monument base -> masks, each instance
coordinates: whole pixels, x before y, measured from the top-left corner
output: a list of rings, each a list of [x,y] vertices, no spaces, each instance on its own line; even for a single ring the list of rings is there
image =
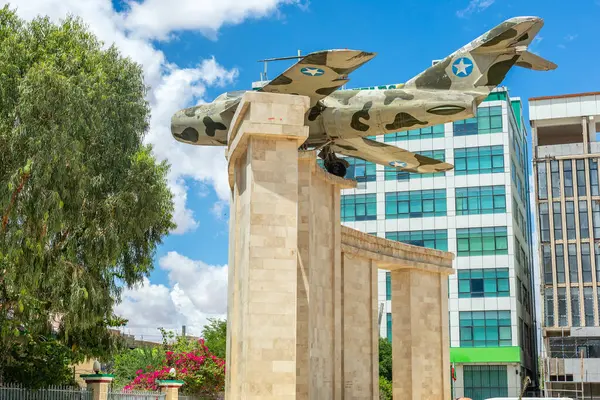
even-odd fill
[[[394,398],[444,400],[450,399],[449,355],[447,305],[447,277],[452,271],[453,254],[409,245],[368,235],[341,225],[340,210],[341,189],[355,187],[356,183],[329,174],[316,165],[316,152],[299,152],[298,148],[308,136],[308,128],[304,124],[304,116],[308,108],[308,98],[302,96],[249,92],[242,97],[228,135],[228,154],[231,194],[226,389],[226,399],[366,399],[379,399],[378,372],[378,310],[377,269],[392,270],[392,289],[398,292],[393,309],[393,353],[394,371]]]

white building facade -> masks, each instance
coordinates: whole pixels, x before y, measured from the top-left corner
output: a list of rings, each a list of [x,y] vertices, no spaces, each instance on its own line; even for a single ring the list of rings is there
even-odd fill
[[[345,225],[377,236],[455,253],[455,273],[449,280],[450,356],[454,367],[453,398],[464,396],[477,400],[498,396],[517,396],[523,377],[527,374],[536,383],[535,312],[532,298],[531,237],[526,131],[520,98],[510,98],[505,88],[498,88],[480,105],[476,118],[376,137],[380,141],[454,164],[455,168],[450,172],[424,175],[398,172],[387,167],[352,159],[349,172],[358,182],[358,188],[342,191],[342,220]],[[380,331],[382,337],[391,338],[391,295],[389,273],[379,270],[379,301],[383,306]]]

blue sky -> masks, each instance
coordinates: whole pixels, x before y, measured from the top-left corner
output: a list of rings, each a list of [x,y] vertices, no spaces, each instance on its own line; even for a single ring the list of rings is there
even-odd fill
[[[520,68],[512,69],[503,84],[509,88],[511,96],[518,96],[523,100],[527,119],[527,99],[531,97],[600,90],[600,77],[597,66],[599,59],[595,24],[600,14],[600,2],[581,0],[576,7],[566,7],[564,2],[554,0],[518,1],[429,1],[409,0],[400,2],[348,0],[344,2],[310,2],[301,7],[293,5],[280,7],[278,17],[248,21],[239,25],[222,27],[215,41],[195,32],[180,33],[177,41],[157,44],[171,60],[182,66],[193,64],[198,55],[214,55],[225,68],[239,68],[239,75],[235,82],[223,88],[211,88],[205,98],[212,99],[224,90],[248,89],[252,81],[258,80],[262,65],[257,59],[294,55],[299,48],[304,53],[331,48],[350,48],[378,52],[377,57],[352,74],[348,87],[355,87],[404,82],[427,67],[432,59],[442,58],[509,17],[532,15],[544,18],[545,25],[532,47],[533,51],[559,65],[558,69],[550,72],[536,72]],[[212,193],[203,198],[189,197],[189,205],[202,224],[197,231],[183,235],[168,237],[159,252],[159,256],[170,250],[213,264],[227,264],[227,227],[228,209],[223,210],[222,219],[218,219],[209,211],[216,197]],[[269,64],[269,77],[273,78],[291,63],[283,61]],[[154,282],[164,282],[165,272],[157,268],[150,279]]]
[[[221,29],[216,40],[208,39],[200,33],[190,32],[180,33],[178,39],[169,43],[156,43],[169,58],[181,66],[192,65],[199,55],[214,55],[226,68],[237,67],[240,72],[237,81],[224,88],[212,88],[206,97],[211,100],[224,90],[248,89],[252,81],[258,80],[263,65],[257,59],[294,55],[299,48],[303,53],[330,48],[352,48],[377,52],[377,57],[351,75],[350,87],[404,82],[427,67],[432,59],[442,58],[504,20],[514,16],[533,15],[545,18],[545,25],[531,50],[558,64],[558,69],[550,72],[536,72],[518,68],[511,70],[504,83],[509,88],[511,96],[520,96],[525,102],[529,97],[600,90],[600,76],[597,65],[600,55],[591,49],[598,49],[595,23],[600,15],[600,6],[597,2],[581,0],[579,7],[566,7],[564,2],[551,0],[539,1],[489,1],[472,3],[481,5],[468,12],[469,1],[425,1],[411,0],[399,2],[350,0],[342,2],[310,2],[301,7],[290,5],[281,7],[279,16],[246,22],[236,26],[226,26]],[[214,264],[227,264],[227,229],[228,208],[221,213],[225,220],[217,219],[210,211],[216,197],[211,193],[205,197],[190,197],[189,204],[202,223],[196,232],[168,237],[159,252],[159,256],[170,250]],[[291,64],[287,60],[269,64],[269,77],[273,78]],[[156,270],[152,276],[152,281],[161,281],[164,277],[162,271]],[[462,16],[456,15],[463,9]]]
[[[546,24],[531,50],[558,64],[556,72],[535,72],[519,68],[512,69],[504,83],[511,95],[522,97],[526,106],[528,97],[600,90],[600,78],[596,65],[600,60],[595,26],[600,14],[600,0],[578,0],[575,6],[559,0],[457,0],[449,1],[405,0],[399,1],[217,0],[10,0],[22,18],[30,19],[42,13],[57,21],[69,14],[81,17],[95,34],[107,44],[115,43],[122,53],[143,65],[152,112],[147,142],[153,144],[156,157],[172,164],[169,184],[175,195],[177,230],[165,238],[156,255],[156,268],[143,286],[126,292],[117,312],[130,320],[127,331],[159,340],[156,327],[176,328],[185,323],[190,334],[197,334],[209,316],[225,316],[228,248],[228,192],[223,149],[188,146],[173,140],[169,129],[171,116],[177,110],[203,101],[207,103],[224,91],[249,89],[263,68],[258,59],[293,55],[334,48],[350,48],[379,53],[376,58],[352,73],[348,88],[404,82],[429,66],[432,60],[446,56],[504,20],[516,16],[540,16]],[[269,64],[269,77],[273,78],[292,63],[284,61]]]

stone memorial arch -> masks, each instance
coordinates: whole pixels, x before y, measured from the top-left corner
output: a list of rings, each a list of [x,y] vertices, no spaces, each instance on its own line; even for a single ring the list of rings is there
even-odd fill
[[[449,328],[448,323],[448,275],[452,273],[452,253],[403,244],[366,234],[340,225],[340,194],[342,189],[355,187],[355,181],[343,179],[327,173],[317,165],[315,152],[297,150],[308,136],[308,128],[304,124],[304,116],[309,106],[308,96],[247,92],[243,97],[234,117],[228,136],[227,156],[231,199],[228,292],[226,399],[279,400],[306,399],[319,400],[378,399],[378,302],[377,271],[382,268],[391,271],[393,300],[392,306],[393,386],[394,399],[413,399],[450,400]]]

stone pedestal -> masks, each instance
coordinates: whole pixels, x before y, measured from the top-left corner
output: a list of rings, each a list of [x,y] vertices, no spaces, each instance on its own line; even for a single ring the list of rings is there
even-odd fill
[[[87,388],[89,388],[92,392],[92,400],[108,400],[108,394],[110,385],[114,379],[114,375],[102,374],[85,374],[80,376],[86,383]]]
[[[161,392],[166,394],[165,400],[178,400],[178,395],[180,387],[185,383],[179,380],[161,380],[157,382],[161,391]]]
[[[230,244],[228,300],[228,352],[226,374],[226,399],[292,400],[296,398],[296,348],[298,241],[298,148],[308,137],[308,127],[304,127],[304,115],[309,107],[308,97],[249,92],[244,95],[234,117],[228,140],[228,159],[232,192],[230,228]]]
[[[452,270],[452,254],[408,245],[371,236],[340,225],[341,189],[355,187],[357,183],[330,175],[316,165],[316,152],[299,152],[298,148],[309,135],[303,121],[309,102],[307,97],[247,91],[240,102],[229,131],[227,155],[231,190],[227,338],[226,399],[378,400],[379,396],[378,377],[378,310],[377,269],[392,269],[394,285],[408,285],[394,302],[394,350],[395,398],[406,399],[449,400],[449,361],[447,307],[447,276]],[[408,296],[406,304],[401,296]]]

